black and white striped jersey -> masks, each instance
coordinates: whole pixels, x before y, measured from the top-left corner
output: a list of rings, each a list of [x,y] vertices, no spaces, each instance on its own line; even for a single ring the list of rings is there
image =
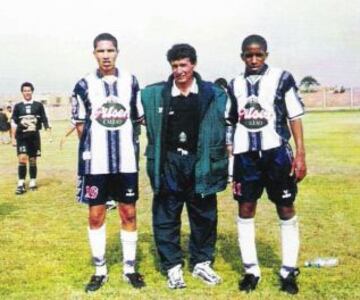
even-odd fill
[[[230,82],[228,90],[231,101],[230,118],[235,125],[235,129],[233,145],[235,154],[251,151],[256,151],[272,149],[281,145],[289,140],[291,136],[288,125],[288,120],[293,120],[301,117],[304,113],[304,106],[302,101],[298,94],[298,90],[294,78],[289,72],[275,68],[271,68],[265,65],[261,73],[257,75],[241,74]]]
[[[129,173],[137,172],[136,148],[138,145],[135,139],[133,121],[140,121],[143,116],[143,111],[139,97],[139,87],[136,77],[126,72],[117,70],[115,76],[102,76],[98,70],[79,80],[74,89],[72,99],[72,120],[76,123],[84,123],[84,127],[83,134],[80,140],[79,149],[79,166],[78,175]]]

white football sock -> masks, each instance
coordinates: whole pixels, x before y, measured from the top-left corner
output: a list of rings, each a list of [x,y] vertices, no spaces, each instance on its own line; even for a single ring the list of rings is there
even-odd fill
[[[235,156],[231,155],[228,160],[228,175],[231,177],[233,177],[233,169],[234,161],[234,157]]]
[[[238,217],[237,222],[238,236],[238,240],[242,258],[242,261],[245,269],[245,273],[252,274],[258,277],[260,277],[261,272],[259,267],[256,248],[255,239],[255,225],[254,218],[245,219]]]
[[[281,247],[282,249],[282,266],[293,268],[296,268],[298,258],[299,248],[300,243],[299,240],[299,225],[298,221],[297,216],[295,216],[288,220],[280,220]],[[282,268],[280,272],[281,276],[286,277],[289,272]]]
[[[18,182],[17,186],[23,186],[25,182],[25,180],[23,179],[19,179]]]
[[[135,271],[136,254],[137,240],[138,238],[137,231],[129,231],[121,230],[120,233],[120,238],[122,246],[123,260],[123,274],[134,273]]]
[[[106,229],[105,222],[100,228],[96,229],[92,229],[88,228],[88,233],[90,246],[94,265],[95,265],[96,269],[95,275],[99,276],[101,275],[105,275],[107,274],[107,270],[105,257],[106,241]]]

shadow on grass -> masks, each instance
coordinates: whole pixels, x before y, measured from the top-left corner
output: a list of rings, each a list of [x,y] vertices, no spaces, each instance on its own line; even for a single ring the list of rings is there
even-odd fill
[[[226,262],[231,266],[233,270],[240,274],[243,270],[240,252],[238,244],[238,239],[237,234],[218,234],[217,247],[218,255],[221,255],[225,262]],[[274,253],[272,246],[262,241],[257,240],[256,242],[257,250],[260,266],[272,268],[276,269],[277,271],[280,266],[281,261],[277,254]]]
[[[53,176],[54,177],[48,178],[44,178],[39,181],[39,187],[40,187],[57,186],[63,183],[63,181]]]
[[[6,216],[10,215],[15,211],[19,209],[20,208],[18,208],[14,205],[10,203],[3,203],[1,204],[0,205],[0,216]]]

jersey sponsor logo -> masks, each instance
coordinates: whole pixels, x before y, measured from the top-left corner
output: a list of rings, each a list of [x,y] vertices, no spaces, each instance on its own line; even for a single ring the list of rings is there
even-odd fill
[[[98,191],[98,187],[94,186],[90,186],[86,185],[85,190],[85,198],[92,199],[96,199],[98,195],[99,189]]]
[[[21,131],[26,132],[31,132],[36,131],[36,128],[37,120],[36,116],[32,115],[28,115],[20,117],[21,119],[20,124],[25,128]]]
[[[274,117],[272,113],[267,111],[263,108],[261,106],[257,101],[256,97],[253,96],[248,98],[248,101],[244,107],[240,109],[238,114],[239,116],[239,123],[246,127],[250,131],[257,131],[262,128],[269,124],[269,121]]]
[[[95,111],[94,116],[95,120],[101,125],[111,130],[116,130],[124,124],[128,118],[128,114],[124,106],[117,101],[119,101],[117,97],[112,96],[109,101],[105,103],[99,108]]]

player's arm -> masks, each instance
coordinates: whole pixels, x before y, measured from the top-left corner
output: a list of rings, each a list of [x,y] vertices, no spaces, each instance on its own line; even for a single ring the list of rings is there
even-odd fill
[[[301,181],[306,175],[307,170],[305,158],[305,150],[303,134],[303,129],[301,117],[304,115],[304,105],[298,93],[298,89],[296,85],[295,80],[290,73],[285,72],[284,77],[284,82],[285,102],[291,131],[294,139],[296,150],[294,159],[292,165],[291,174],[295,174],[296,181]]]
[[[19,117],[18,114],[19,114],[18,110],[17,105],[15,105],[11,118],[11,123],[10,121],[11,126],[10,131],[11,129],[11,135],[12,145],[15,146],[17,145],[16,140],[16,135],[17,125],[19,121]]]
[[[47,116],[45,112],[45,109],[43,104],[41,102],[40,109],[40,119],[44,126],[45,130],[51,129],[50,128]]]
[[[84,123],[77,123],[75,126],[77,133],[78,137],[80,138],[82,136],[84,128]]]
[[[135,76],[132,76],[132,94],[131,103],[132,117],[132,121],[138,124],[143,124],[144,126],[144,111],[141,100],[140,89],[139,84]]]
[[[84,125],[86,114],[84,103],[85,99],[87,99],[88,93],[87,82],[83,79],[76,84],[76,85],[73,91],[73,93],[71,99],[71,104],[72,108],[71,113],[71,121],[75,128],[76,128],[77,134],[79,138],[81,137],[83,133]]]
[[[290,121],[290,126],[294,140],[296,149],[295,156],[295,157],[292,164],[291,175],[295,174],[297,181],[300,181],[306,176],[307,170],[305,158],[305,148],[304,144],[303,131],[302,121],[300,118],[293,120]]]

